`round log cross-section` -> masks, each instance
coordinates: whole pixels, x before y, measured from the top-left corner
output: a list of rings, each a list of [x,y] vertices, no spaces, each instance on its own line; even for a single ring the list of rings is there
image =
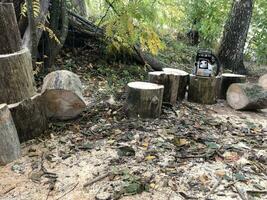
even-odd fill
[[[76,117],[85,109],[86,105],[83,99],[82,90],[82,85],[80,80],[78,76],[70,71],[64,70],[59,70],[50,73],[44,78],[44,82],[42,88],[42,94],[44,98],[45,105],[47,116],[53,118],[63,120],[72,119]]]
[[[233,108],[237,110],[252,110],[263,109],[267,108],[267,90],[256,84],[250,84],[248,83],[240,84],[236,83],[238,84],[232,84],[229,88],[227,92],[227,101],[229,105]]]
[[[226,93],[231,84],[236,83],[245,83],[246,81],[246,76],[237,74],[225,73],[221,75],[221,81],[220,85],[219,98],[222,99],[226,99]]]
[[[26,48],[22,50],[11,54],[0,55],[0,72],[1,70],[0,77],[0,103],[5,103],[10,104],[19,102],[23,100],[31,97],[35,95],[35,90],[33,77],[32,62],[31,56],[29,50]]]
[[[267,74],[264,75],[260,77],[258,82],[260,86],[262,86],[266,91],[267,89]]]
[[[179,76],[179,83],[177,96],[177,100],[180,101],[184,99],[185,97],[187,86],[189,82],[189,74],[186,72],[182,70],[171,68],[163,68],[164,73],[165,72],[169,72],[175,74],[177,76]]]
[[[132,82],[127,85],[128,95],[127,93],[126,109],[127,115],[130,117],[134,117],[134,118],[138,117],[143,118],[155,118],[160,117],[163,98],[164,86],[156,84],[144,82]]]
[[[21,153],[20,143],[18,138],[17,131],[15,126],[10,112],[7,105],[5,104],[0,104],[0,155],[0,165],[4,165],[15,160],[20,157]]]
[[[164,86],[164,90],[163,101],[169,103],[173,105],[175,104],[177,100],[177,96],[179,84],[179,76],[176,75],[176,74],[169,72],[159,71],[155,71],[157,72],[149,72],[148,77],[149,75],[149,82],[159,84]]]
[[[189,101],[203,104],[212,104],[216,103],[216,98],[217,98],[219,82],[220,78],[218,77],[205,77],[190,75],[190,80],[188,94],[188,99]]]

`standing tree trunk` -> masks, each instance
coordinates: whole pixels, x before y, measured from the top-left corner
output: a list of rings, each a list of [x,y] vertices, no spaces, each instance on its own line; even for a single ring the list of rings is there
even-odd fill
[[[233,71],[245,75],[246,71],[243,60],[244,55],[243,54],[246,41],[249,27],[251,20],[253,8],[253,0],[234,0],[230,14],[228,20],[225,25],[224,30],[223,38],[222,38],[220,47],[218,52],[218,56],[223,67],[229,69]]]

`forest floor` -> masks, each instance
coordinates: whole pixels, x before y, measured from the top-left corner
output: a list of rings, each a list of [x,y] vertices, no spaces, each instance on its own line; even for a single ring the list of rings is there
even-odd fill
[[[76,60],[71,52],[66,52],[58,61],[59,68],[68,69],[80,75],[84,86],[84,95],[88,104],[86,111],[77,119],[64,122],[53,122],[45,135],[41,137],[22,144],[22,157],[14,162],[0,168],[0,199],[7,200],[27,200],[31,199],[54,200],[58,199],[79,200],[85,199],[89,200],[120,199],[125,200],[140,199],[158,200],[209,199],[262,200],[267,199],[267,110],[255,112],[245,112],[235,111],[229,107],[225,101],[219,101],[214,105],[205,106],[184,101],[171,108],[167,106],[163,106],[163,112],[160,118],[152,120],[128,119],[125,115],[123,108],[125,97],[125,83],[134,80],[146,80],[146,73],[144,69],[133,66],[118,65],[109,67],[101,64],[95,66],[86,55],[81,55]]]

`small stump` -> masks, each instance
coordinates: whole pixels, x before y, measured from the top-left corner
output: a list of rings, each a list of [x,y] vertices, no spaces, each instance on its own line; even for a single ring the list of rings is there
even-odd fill
[[[171,72],[157,71],[155,72],[149,72],[148,77],[149,75],[149,82],[159,84],[164,86],[164,88],[163,101],[169,103],[173,105],[176,103],[177,99],[178,90],[179,84],[179,76]]]
[[[185,97],[187,86],[189,82],[189,74],[186,72],[182,70],[171,68],[163,68],[163,71],[166,72],[174,73],[175,75],[179,76],[179,82],[177,96],[177,100],[180,101],[184,99]]]
[[[236,83],[245,83],[246,81],[246,76],[237,74],[236,74],[225,73],[221,75],[221,80],[220,87],[219,98],[222,99],[226,99],[226,95],[227,91],[231,84]]]
[[[14,123],[10,112],[7,105],[5,104],[0,104],[0,155],[0,165],[5,165],[19,158],[21,154],[21,151],[20,144],[16,128]]]
[[[156,118],[160,116],[163,98],[164,86],[156,84],[144,82],[132,82],[127,85],[127,90],[128,90],[126,106],[127,115],[130,117],[152,118]]]
[[[204,104],[212,104],[216,103],[216,101],[218,90],[219,82],[220,78],[218,77],[204,77],[192,75],[190,75],[190,80],[188,94],[188,100],[192,102]]]
[[[266,91],[267,89],[267,74],[264,75],[260,77],[258,82],[260,86],[262,86]]]
[[[264,90],[264,88],[256,84],[251,84],[247,83],[243,84],[237,84],[239,83],[235,84],[232,84],[229,88],[227,92],[227,101],[229,105],[233,108],[237,110],[252,110],[263,109],[267,108],[267,90]]]

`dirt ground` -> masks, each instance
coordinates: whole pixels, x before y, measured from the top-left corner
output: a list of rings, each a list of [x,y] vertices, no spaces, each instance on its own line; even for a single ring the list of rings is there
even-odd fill
[[[63,122],[52,123],[46,136],[24,143],[22,149],[23,155],[19,160],[0,168],[0,199],[7,200],[54,199],[76,200],[89,199],[121,199],[125,200],[136,199],[151,199],[155,200],[168,199],[178,200],[187,199],[256,199],[263,200],[267,198],[267,111],[255,112],[242,112],[234,111],[222,101],[212,106],[205,106],[184,102],[174,108],[164,107],[163,114],[160,119],[152,120],[130,120],[124,117],[122,109],[123,101],[110,96],[89,108],[78,120]],[[84,188],[84,184],[99,177],[100,179]]]

